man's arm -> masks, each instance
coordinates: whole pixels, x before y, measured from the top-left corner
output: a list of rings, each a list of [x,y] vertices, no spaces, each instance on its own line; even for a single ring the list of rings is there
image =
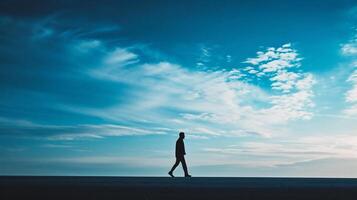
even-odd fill
[[[183,155],[186,155],[184,142],[182,140],[182,149]]]

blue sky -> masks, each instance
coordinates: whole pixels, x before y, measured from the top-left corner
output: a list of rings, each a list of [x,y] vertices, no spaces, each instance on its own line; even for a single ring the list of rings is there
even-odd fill
[[[178,1],[91,1],[86,3],[73,1],[1,1],[0,9],[0,175],[106,175],[165,176],[174,161],[174,146],[179,131],[186,132],[187,163],[193,176],[296,176],[357,177],[357,31],[357,4],[352,1],[313,1]],[[183,173],[178,168],[177,175]]]

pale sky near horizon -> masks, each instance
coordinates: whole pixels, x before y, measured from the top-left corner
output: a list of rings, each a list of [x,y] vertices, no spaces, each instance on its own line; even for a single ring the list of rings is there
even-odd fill
[[[179,131],[184,131],[188,166],[193,176],[296,176],[357,177],[357,2],[348,0],[264,1],[157,1],[51,1],[5,1],[0,3],[0,175],[98,175],[165,176],[174,161],[174,146]],[[179,166],[176,175],[184,173]]]

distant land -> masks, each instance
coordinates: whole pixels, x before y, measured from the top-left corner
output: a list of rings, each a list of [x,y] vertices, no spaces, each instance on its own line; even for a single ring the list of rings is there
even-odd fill
[[[145,200],[164,199],[168,200],[173,199],[189,200],[194,199],[234,199],[238,200],[247,199],[253,200],[280,199],[288,200],[295,199],[312,199],[316,200],[337,199],[356,199],[357,195],[357,179],[339,178],[253,178],[204,177],[182,178],[156,177],[99,177],[91,176],[85,177],[73,176],[0,176],[0,200],[7,200],[20,199],[27,200],[31,199],[66,200],[72,199],[81,200],[96,199],[100,200],[113,199],[119,200],[122,199],[140,199]]]

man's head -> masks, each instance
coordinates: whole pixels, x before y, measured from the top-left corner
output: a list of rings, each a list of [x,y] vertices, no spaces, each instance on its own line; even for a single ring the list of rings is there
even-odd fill
[[[185,133],[184,132],[180,132],[179,135],[180,138],[184,139],[185,137]]]

